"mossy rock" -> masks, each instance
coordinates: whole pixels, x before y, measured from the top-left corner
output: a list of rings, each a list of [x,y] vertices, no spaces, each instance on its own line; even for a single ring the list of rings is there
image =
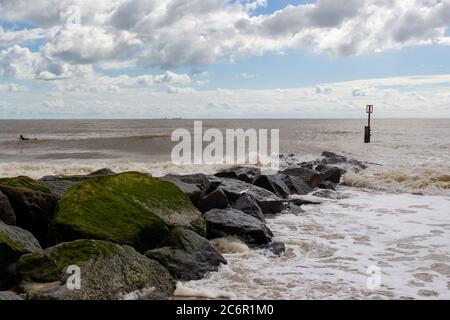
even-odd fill
[[[71,188],[59,202],[57,206],[56,213],[51,226],[51,233],[58,242],[79,239],[99,239],[132,246],[141,252],[156,247],[168,234],[170,228],[179,226],[193,230],[205,235],[205,223],[200,213],[192,204],[186,195],[174,184],[136,172],[128,172],[120,174],[91,179]]]
[[[41,183],[30,178],[25,176],[18,176],[20,177],[10,178],[0,178],[0,185],[13,186],[11,187],[25,188],[46,193],[51,193],[51,190],[46,186]]]
[[[206,273],[210,272],[217,271],[220,265],[227,263],[223,256],[218,253],[208,240],[200,236],[196,233],[192,231],[177,227],[171,230],[170,238],[164,243],[164,247],[147,251],[145,255],[149,258],[157,261],[167,268],[175,279],[183,281],[198,280],[204,277]]]
[[[107,241],[91,240],[87,239],[64,243],[48,248],[41,252],[23,255],[17,263],[17,273],[21,280],[17,291],[24,293],[28,299],[86,300],[121,299],[130,294],[148,299],[164,299],[173,294],[174,282],[168,271],[156,261],[146,258],[131,247],[118,245]],[[67,285],[73,273],[69,273],[71,265],[78,267],[80,272],[80,288],[69,289]]]
[[[16,262],[19,258],[21,256],[28,253],[39,252],[42,250],[36,238],[29,232],[18,227],[7,225],[0,221],[0,289],[10,289],[8,288],[14,284],[14,269],[9,267]]]

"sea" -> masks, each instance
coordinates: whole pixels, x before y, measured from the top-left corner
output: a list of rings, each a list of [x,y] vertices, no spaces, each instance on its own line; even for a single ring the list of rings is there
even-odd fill
[[[363,144],[365,119],[315,119],[213,120],[202,120],[204,129],[279,129],[281,154],[295,154],[299,161],[315,160],[326,150],[370,163],[367,170],[347,173],[337,191],[327,198],[310,196],[319,204],[303,206],[305,212],[300,215],[280,215],[268,217],[268,225],[274,233],[276,241],[284,241],[287,252],[278,258],[266,250],[254,250],[232,237],[211,240],[213,244],[224,256],[229,263],[220,267],[219,271],[207,274],[202,280],[177,283],[175,298],[212,299],[450,299],[450,119],[372,119],[372,143]],[[171,141],[172,131],[180,128],[192,131],[195,120],[179,119],[155,120],[0,120],[0,178],[24,175],[37,179],[46,175],[64,175],[85,174],[106,167],[118,172],[134,170],[162,176],[168,173],[183,174],[199,172],[209,174],[225,169],[226,165],[174,165],[169,154],[176,143]],[[18,140],[19,134],[31,139],[26,141]]]

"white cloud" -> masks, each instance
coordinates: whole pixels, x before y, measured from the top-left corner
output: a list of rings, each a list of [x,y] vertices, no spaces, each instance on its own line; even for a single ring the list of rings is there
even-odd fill
[[[375,117],[449,117],[450,75],[445,76],[413,77],[362,80],[358,81],[322,84],[318,86],[329,88],[328,94],[316,94],[316,86],[292,89],[254,90],[219,90],[196,91],[188,87],[169,86],[167,90],[154,91],[144,87],[121,90],[131,79],[126,77],[112,78],[101,78],[87,88],[76,90],[59,95],[39,96],[31,92],[25,92],[18,95],[2,95],[2,102],[8,105],[27,105],[26,113],[18,114],[20,109],[18,106],[14,116],[35,117],[119,117],[123,118],[156,117],[224,117],[275,118],[279,117],[300,118],[319,118],[323,117],[352,118],[365,118],[365,104],[375,104]],[[364,88],[371,94],[353,96],[355,88]],[[0,115],[10,114],[13,110],[2,108]],[[114,92],[114,86],[120,89]],[[45,101],[43,105],[40,101]]]
[[[211,64],[219,59],[233,59],[237,56],[255,55],[268,51],[282,52],[288,48],[300,47],[342,56],[377,52],[407,45],[448,44],[450,40],[445,35],[445,30],[450,27],[450,0],[397,0],[393,1],[379,0],[350,0],[346,1],[320,0],[316,3],[289,5],[273,14],[254,15],[250,12],[260,6],[266,5],[266,1],[250,1],[244,2],[221,0],[163,0],[157,1],[135,0],[90,1],[84,0],[45,0],[41,1],[3,0],[0,4],[0,19],[32,23],[39,28],[28,32],[0,30],[0,43],[20,43],[29,38],[42,37],[44,32],[47,40],[43,50],[46,58],[59,59],[73,64],[90,63],[111,63],[118,61],[131,60],[141,66],[156,66],[166,68],[174,66]],[[81,14],[81,28],[65,28],[66,10],[72,5],[79,6]]]
[[[4,84],[0,83],[0,92],[12,92],[10,93],[23,92],[28,91],[28,89],[26,86],[13,83]]]
[[[170,94],[192,94],[196,92],[193,88],[187,87],[177,87],[169,86],[168,91],[166,91]]]

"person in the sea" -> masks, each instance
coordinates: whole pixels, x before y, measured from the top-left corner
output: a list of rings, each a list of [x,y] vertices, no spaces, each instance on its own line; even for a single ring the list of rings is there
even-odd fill
[[[24,141],[32,140],[29,138],[27,138],[22,135],[20,135],[18,139]],[[36,138],[33,140],[38,140]]]

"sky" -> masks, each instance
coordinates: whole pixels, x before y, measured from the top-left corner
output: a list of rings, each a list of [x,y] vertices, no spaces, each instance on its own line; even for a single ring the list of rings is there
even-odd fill
[[[364,118],[365,104],[375,104],[375,117],[450,117],[450,0],[241,0],[39,0],[0,0],[0,119],[69,118],[155,118],[174,117],[197,118]]]

